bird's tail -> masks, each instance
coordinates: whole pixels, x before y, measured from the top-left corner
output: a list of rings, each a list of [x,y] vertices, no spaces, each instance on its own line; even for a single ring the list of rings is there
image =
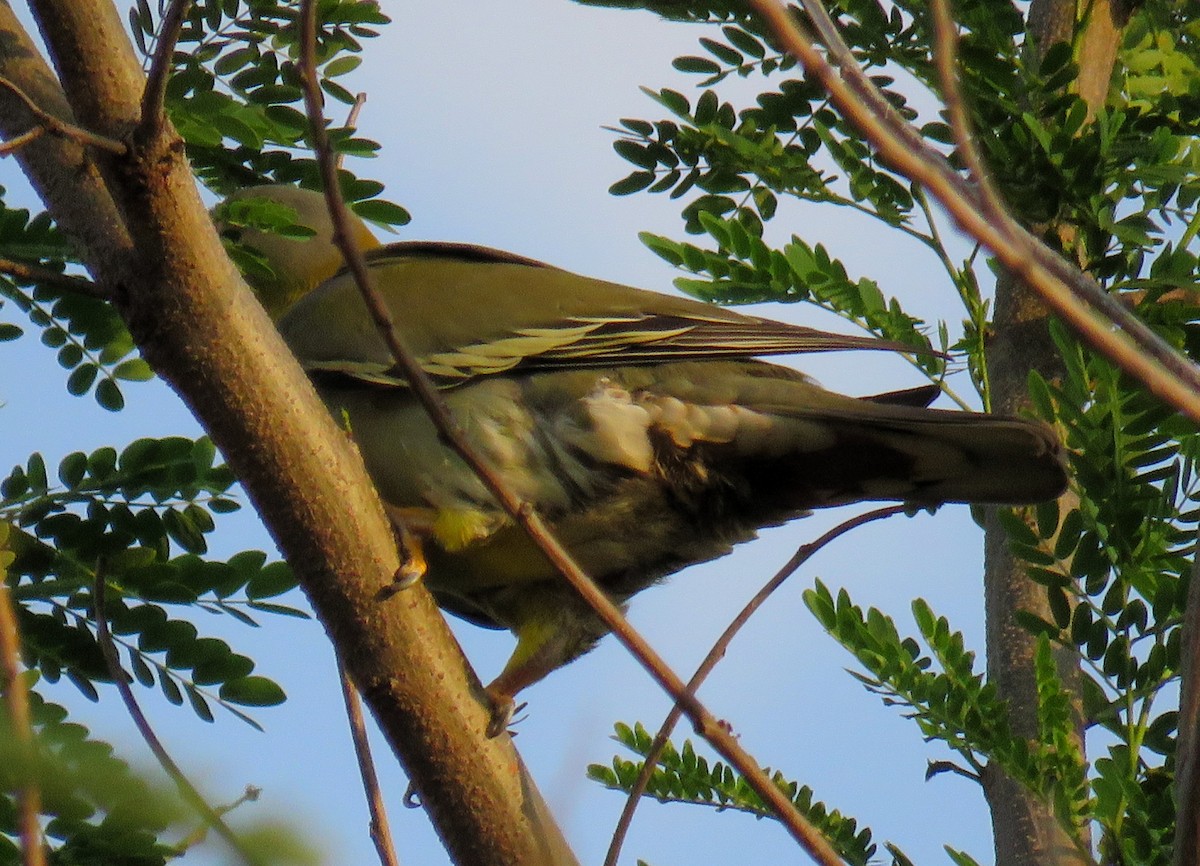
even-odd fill
[[[872,398],[850,398],[823,390],[810,382],[766,368],[758,382],[741,379],[735,418],[727,418],[727,407],[675,415],[674,423],[666,421],[673,413],[663,412],[660,426],[676,444],[694,444],[712,456],[707,460],[695,451],[701,475],[729,469],[728,480],[766,513],[783,520],[803,510],[860,501],[903,501],[925,506],[946,503],[1028,504],[1053,499],[1065,490],[1067,473],[1063,449],[1053,430],[1043,423],[1015,417],[924,408],[935,392],[928,389],[891,393]]]
[[[1063,449],[1054,431],[1045,424],[1016,417],[932,409],[904,404],[892,394],[883,400],[842,398],[809,412],[793,410],[775,419],[791,445],[787,457],[763,463],[755,469],[776,477],[762,479],[799,507],[810,508],[863,500],[904,501],[926,506],[950,502],[1001,504],[1029,504],[1056,498],[1066,489],[1067,473]]]

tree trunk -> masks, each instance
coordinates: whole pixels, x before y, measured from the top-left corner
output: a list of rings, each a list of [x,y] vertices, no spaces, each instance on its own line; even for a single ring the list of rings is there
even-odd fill
[[[1037,699],[1033,662],[1037,639],[1017,622],[1014,615],[1023,609],[1052,622],[1045,589],[1028,578],[1023,565],[1012,556],[995,508],[985,514],[985,603],[988,678],[1008,705],[1013,732],[1032,739],[1037,730]],[[1007,414],[1017,412],[1027,403],[1026,379],[1031,369],[1051,381],[1060,377],[1061,363],[1048,331],[1048,312],[1035,293],[1005,273],[997,282],[993,342],[989,345],[988,362],[993,410]],[[984,790],[992,816],[997,866],[1072,866],[1089,863],[1091,858],[1073,842],[1047,802],[1007,777],[994,765],[984,769]],[[1075,39],[1080,70],[1075,87],[1093,115],[1107,97],[1121,29],[1128,14],[1121,4],[1112,0],[1094,0],[1088,5],[1085,19],[1076,25],[1076,3],[1063,0],[1037,0],[1030,6],[1028,31],[1037,57],[1056,42]],[[1064,686],[1078,696],[1080,675],[1076,653],[1063,648],[1055,653]],[[1069,245],[1074,227],[1060,224],[1041,228]],[[1075,505],[1070,492],[1058,503],[1062,515]],[[1076,703],[1082,745],[1082,708]]]
[[[1013,733],[1031,739],[1036,735],[1038,701],[1034,676],[1035,636],[1015,620],[1016,611],[1026,610],[1052,622],[1045,588],[1028,579],[1024,564],[1009,551],[1007,535],[999,520],[999,509],[989,508],[985,517],[985,604],[988,678],[1008,705]],[[1026,401],[1026,377],[1031,368],[1050,380],[1058,378],[1060,360],[1047,328],[1048,311],[1027,287],[1006,275],[998,279],[994,323],[996,335],[989,349],[988,360],[993,410],[1005,414],[1016,413]],[[997,866],[1043,866],[1059,864],[1082,866],[1089,862],[1057,820],[1051,805],[991,764],[983,773],[984,792],[991,810]],[[1060,675],[1067,690],[1078,694],[1079,667],[1074,650],[1055,650]],[[1070,491],[1059,501],[1062,514],[1073,505]]]

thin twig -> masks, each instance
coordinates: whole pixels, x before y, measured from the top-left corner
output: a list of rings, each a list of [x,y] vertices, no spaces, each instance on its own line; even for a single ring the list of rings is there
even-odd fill
[[[21,842],[23,866],[44,866],[46,860],[39,819],[41,797],[35,774],[35,747],[26,684],[21,674],[20,645],[15,611],[3,573],[0,568],[0,691],[3,695],[11,725],[21,771],[17,776],[19,787],[17,793],[19,833]]]
[[[142,134],[149,139],[156,137],[162,126],[167,83],[172,70],[173,58],[191,0],[172,0],[160,24],[160,29],[142,97],[140,126]]]
[[[1176,352],[1090,278],[1036,239],[1004,212],[998,217],[986,211],[977,189],[956,173],[941,154],[932,149],[890,106],[854,61],[819,0],[801,0],[838,65],[836,69],[817,48],[807,30],[776,0],[748,0],[770,25],[775,35],[825,88],[844,117],[858,128],[884,159],[911,179],[928,189],[966,232],[990,248],[1002,265],[1037,292],[1049,307],[1071,325],[1087,344],[1145,385],[1153,393],[1195,421],[1200,422],[1200,370]]]
[[[382,866],[399,866],[399,861],[393,846],[389,824],[367,735],[365,723],[357,690],[339,656],[337,660],[341,686],[353,743],[371,818],[370,827],[370,836],[375,846]]]
[[[176,852],[183,853],[200,844],[206,839],[210,828],[208,824],[202,822],[198,827],[173,846]],[[223,816],[247,802],[256,802],[261,795],[261,788],[248,784],[242,795],[230,803],[215,807],[217,814]]]
[[[345,127],[350,130],[356,129],[357,120],[368,97],[368,93],[360,92],[356,95],[353,103],[347,115]],[[344,162],[345,152],[339,152],[335,159],[335,167],[341,169]]]
[[[941,760],[943,761],[928,761],[926,775],[926,781],[938,774],[947,773],[951,773],[959,775],[972,781],[982,786],[982,778],[981,774],[967,769],[951,761]]]
[[[877,509],[855,516],[830,529],[814,541],[801,545],[792,556],[752,598],[719,637],[687,684],[686,693],[693,696],[726,652],[734,637],[771,595],[802,565],[837,538],[855,528],[905,511],[908,506],[896,505]],[[638,804],[648,785],[661,754],[682,714],[678,700],[661,726],[643,760],[643,767],[629,792],[625,806],[615,828],[603,866],[615,866]]]
[[[731,734],[694,696],[687,695],[684,683],[626,620],[621,612],[572,559],[530,504],[517,497],[500,475],[478,455],[448,412],[438,392],[397,333],[389,311],[374,287],[364,259],[347,229],[349,216],[337,183],[336,169],[328,139],[315,67],[316,20],[314,0],[302,0],[301,76],[313,145],[322,174],[327,204],[335,227],[334,240],[342,252],[380,334],[407,383],[450,448],[464,460],[498,502],[629,651],[671,697],[681,703],[699,735],[707,739],[720,754],[744,776],[751,787],[776,814],[806,852],[824,866],[840,866],[841,860],[828,842],[796,808]]]
[[[75,125],[64,121],[44,110],[16,84],[4,76],[0,76],[0,86],[12,93],[47,131],[118,155],[125,155],[128,149],[124,143],[90,132]],[[31,135],[31,129],[17,138]],[[17,139],[10,139],[9,146]]]
[[[8,156],[46,135],[50,131],[44,126],[36,126],[0,144],[0,156]]]
[[[1173,859],[1173,866],[1196,866],[1200,861],[1200,539],[1194,555],[1183,620],[1180,659],[1181,692],[1177,728],[1176,800],[1177,804]]]
[[[172,780],[186,802],[217,832],[246,864],[257,864],[262,862],[247,849],[215,810],[187,778],[159,740],[131,690],[116,652],[105,614],[106,579],[104,563],[97,565],[93,587],[93,611],[99,644],[110,675],[135,726],[160,765]]]
[[[110,300],[110,294],[101,286],[85,278],[62,273],[40,266],[0,257],[0,274],[6,274],[10,276],[48,286],[65,291],[101,300]]]
[[[951,128],[957,149],[975,183],[981,203],[989,215],[1006,214],[1006,208],[990,178],[972,132],[958,72],[958,36],[948,0],[932,0],[934,31],[934,59]]]

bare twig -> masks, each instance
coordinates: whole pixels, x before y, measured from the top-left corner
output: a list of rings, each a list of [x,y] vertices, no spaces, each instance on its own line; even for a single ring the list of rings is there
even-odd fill
[[[365,723],[357,690],[339,656],[338,660],[339,676],[353,743],[371,818],[370,835],[378,854],[382,866],[399,866],[399,861],[393,846],[389,824],[367,735]]]
[[[141,101],[141,130],[144,135],[151,138],[157,135],[161,128],[164,115],[164,104],[166,88],[171,71],[174,52],[190,5],[190,0],[172,0],[162,21]]]
[[[347,129],[355,129],[359,115],[369,95],[363,91],[356,94],[354,102],[347,115],[345,125]],[[335,167],[340,169],[343,165],[345,153],[340,151],[336,156],[335,161]]]
[[[106,591],[105,567],[102,561],[97,567],[93,587],[93,602],[98,641],[110,675],[135,726],[164,771],[168,774],[184,799],[227,843],[238,855],[242,861],[253,866],[261,862],[252,852],[248,851],[219,814],[187,778],[159,740],[131,690],[114,646],[104,610]]]
[[[970,780],[982,786],[982,779],[980,774],[959,765],[951,761],[941,760],[943,761],[930,761],[928,762],[925,776],[927,780],[938,774],[947,773],[952,773],[961,776]]]
[[[36,126],[0,144],[0,156],[9,156],[22,148],[39,139],[50,131],[45,126]]]
[[[489,491],[616,636],[668,694],[681,703],[698,732],[741,773],[813,859],[826,866],[842,863],[834,850],[736,740],[696,698],[687,694],[684,683],[626,620],[618,608],[575,563],[530,504],[522,500],[507,485],[501,476],[475,451],[446,408],[438,392],[397,333],[389,311],[374,287],[364,259],[347,229],[349,216],[337,183],[336,169],[328,138],[315,69],[315,0],[302,0],[301,75],[312,140],[322,174],[327,205],[335,226],[334,239],[344,256],[382,339],[412,390],[450,448],[474,471]]]
[[[359,115],[367,100],[368,96],[367,92],[360,92],[356,94],[353,105],[348,113],[345,126],[350,129],[355,129]]]
[[[934,59],[951,128],[957,149],[975,183],[981,203],[988,214],[993,216],[1006,214],[1006,208],[992,182],[972,133],[958,72],[958,36],[948,0],[932,0],[934,31]]]
[[[837,68],[816,48],[812,36],[777,0],[749,0],[791,54],[826,88],[842,115],[852,122],[891,165],[930,191],[966,232],[989,247],[1003,265],[1040,295],[1046,304],[1071,325],[1086,343],[1145,385],[1153,393],[1195,421],[1200,421],[1200,370],[1177,353],[1092,280],[1044,245],[1006,214],[990,214],[976,190],[898,116],[855,62],[819,0],[801,0],[836,64]]]
[[[725,653],[733,638],[766,601],[797,569],[834,540],[852,529],[905,511],[908,506],[896,505],[877,509],[855,516],[830,529],[814,541],[801,545],[792,556],[743,608],[717,640],[687,684],[686,693],[693,696]],[[604,866],[616,866],[622,846],[638,804],[648,785],[659,757],[682,714],[681,704],[677,701],[661,726],[643,760],[642,770],[631,788],[621,815],[615,828]]]
[[[127,153],[127,148],[124,143],[90,132],[75,125],[66,122],[44,110],[17,85],[6,77],[0,76],[0,86],[12,93],[36,119],[39,125],[47,131],[73,140],[81,144],[95,147],[121,156]],[[29,138],[33,133],[32,129],[10,140],[7,146],[11,149],[17,139],[24,139],[23,143],[28,143]]]
[[[41,799],[35,776],[35,751],[26,684],[21,674],[19,637],[15,611],[6,582],[0,568],[0,691],[3,695],[21,768],[18,778],[18,820],[23,866],[44,866],[46,860],[39,819]]]
[[[4,258],[0,258],[0,274],[6,274],[19,279],[31,281],[69,292],[101,300],[107,300],[111,297],[103,287],[85,278],[62,273],[36,265]]]
[[[248,784],[243,793],[233,802],[215,807],[215,811],[222,817],[247,802],[256,802],[261,794],[261,788]],[[182,853],[203,842],[207,837],[210,828],[208,824],[202,822],[197,828],[182,839],[174,847],[175,851]]]
[[[1194,555],[1183,621],[1180,657],[1181,691],[1177,730],[1176,800],[1177,804],[1173,859],[1173,866],[1197,866],[1200,862],[1200,537]]]

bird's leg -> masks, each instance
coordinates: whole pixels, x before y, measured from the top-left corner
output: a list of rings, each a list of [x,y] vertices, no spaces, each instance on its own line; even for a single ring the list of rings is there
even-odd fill
[[[558,623],[538,618],[526,622],[516,630],[517,646],[502,672],[484,689],[492,705],[492,716],[487,729],[487,736],[495,737],[506,730],[512,717],[519,708],[514,696],[525,688],[540,680],[579,653],[565,651],[564,634]]]
[[[413,585],[426,574],[427,565],[423,550],[423,538],[431,534],[433,525],[433,512],[429,509],[414,507],[398,507],[383,503],[394,530],[401,562],[395,573],[393,583],[384,589],[384,593],[387,597]]]

